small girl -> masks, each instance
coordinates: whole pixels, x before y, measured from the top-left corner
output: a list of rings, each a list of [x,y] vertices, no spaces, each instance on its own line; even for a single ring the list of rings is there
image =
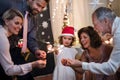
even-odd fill
[[[70,26],[66,26],[63,30],[61,35],[60,35],[59,39],[60,47],[59,45],[58,50],[55,55],[56,61],[56,65],[53,76],[53,80],[76,80],[75,74],[74,70],[70,67],[66,66],[63,66],[62,62],[61,64],[61,59],[64,58],[76,59],[75,58],[76,53],[77,55],[77,50],[76,49],[72,47],[73,43],[75,40],[74,32],[74,28]]]

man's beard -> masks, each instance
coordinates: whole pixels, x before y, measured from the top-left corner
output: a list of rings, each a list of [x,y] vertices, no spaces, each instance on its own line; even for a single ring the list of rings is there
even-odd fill
[[[35,15],[37,14],[33,14],[33,10],[29,5],[28,10],[29,14],[31,15]]]

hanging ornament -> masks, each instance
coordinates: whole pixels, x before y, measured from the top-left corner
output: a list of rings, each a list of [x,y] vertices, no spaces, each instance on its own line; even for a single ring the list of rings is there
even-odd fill
[[[69,20],[68,16],[72,11],[72,0],[68,0],[66,4],[64,17],[63,20],[63,27],[61,28],[63,28],[68,25],[69,25]]]
[[[112,2],[115,0],[109,0],[109,2],[107,6],[108,8],[112,9]]]
[[[63,23],[63,25],[62,30],[65,26],[69,25],[69,19],[67,15],[68,14],[64,14]]]

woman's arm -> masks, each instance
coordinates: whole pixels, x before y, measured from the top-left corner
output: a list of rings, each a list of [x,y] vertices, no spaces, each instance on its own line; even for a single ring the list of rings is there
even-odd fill
[[[46,61],[41,61],[41,60],[29,63],[21,65],[14,65],[14,63],[12,61],[9,51],[9,42],[5,34],[0,34],[0,46],[1,44],[0,49],[0,63],[4,70],[7,75],[23,75],[31,71],[33,69],[31,68],[38,67],[42,67],[40,68],[45,67],[46,63]]]

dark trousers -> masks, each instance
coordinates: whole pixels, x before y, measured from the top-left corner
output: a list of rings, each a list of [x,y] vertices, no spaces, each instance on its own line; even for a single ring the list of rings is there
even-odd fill
[[[32,73],[29,73],[23,76],[17,76],[17,80],[34,80],[31,74]]]
[[[0,66],[0,80],[12,80],[12,77],[5,74],[5,73],[1,65]]]
[[[14,63],[14,64],[18,65],[23,64],[27,63],[26,62],[22,54],[21,53],[21,48],[15,47],[16,48],[11,48],[10,51],[11,56]],[[17,78],[17,80],[34,80],[33,75],[32,77],[31,73],[28,73],[28,74],[21,76],[16,76]]]

